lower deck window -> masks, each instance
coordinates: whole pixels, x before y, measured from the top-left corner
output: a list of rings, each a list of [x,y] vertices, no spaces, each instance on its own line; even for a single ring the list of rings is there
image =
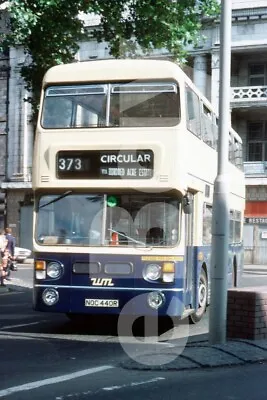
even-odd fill
[[[120,195],[114,194],[75,194],[70,191],[61,195],[55,194],[40,196],[37,212],[36,240],[39,244],[48,245],[105,246],[174,246],[178,241],[180,200],[172,196],[153,194],[124,194]]]

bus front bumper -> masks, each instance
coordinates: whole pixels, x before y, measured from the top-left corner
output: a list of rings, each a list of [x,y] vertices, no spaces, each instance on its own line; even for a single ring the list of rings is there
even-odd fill
[[[183,289],[167,289],[157,288],[153,289],[133,288],[115,288],[107,289],[99,288],[92,290],[87,287],[44,285],[34,285],[33,296],[33,303],[34,309],[39,311],[50,312],[97,315],[102,314],[110,314],[117,315],[121,314],[130,315],[138,315],[143,316],[148,315],[169,316],[180,317],[183,313],[184,309],[183,298]]]

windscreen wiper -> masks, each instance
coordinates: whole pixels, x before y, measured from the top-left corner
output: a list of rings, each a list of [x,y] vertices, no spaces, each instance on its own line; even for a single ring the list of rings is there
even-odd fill
[[[70,190],[70,191],[65,192],[61,195],[50,201],[44,204],[39,206],[39,210],[40,209],[49,205],[58,201],[71,194],[73,191]]]

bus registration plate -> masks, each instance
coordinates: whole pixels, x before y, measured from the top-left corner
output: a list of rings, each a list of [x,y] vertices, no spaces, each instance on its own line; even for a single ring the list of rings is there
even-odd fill
[[[85,299],[85,306],[88,307],[119,307],[119,300],[115,299]]]

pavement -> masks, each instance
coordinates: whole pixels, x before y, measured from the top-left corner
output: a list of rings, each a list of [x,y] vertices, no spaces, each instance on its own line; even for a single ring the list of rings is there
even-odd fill
[[[238,366],[255,363],[264,363],[267,359],[267,339],[254,340],[240,339],[227,339],[225,343],[221,344],[209,344],[209,334],[201,334],[188,339],[187,344],[185,339],[176,339],[172,341],[160,342],[155,342],[153,346],[148,346],[146,351],[137,352],[120,363],[121,368],[136,370],[157,370],[161,371],[174,370],[189,370],[194,369]],[[0,295],[5,292],[32,289],[29,285],[24,282],[14,278],[4,288],[0,287]],[[256,269],[267,273],[267,266],[246,265],[244,270],[251,270]]]
[[[123,362],[121,366],[128,369],[145,370],[157,370],[161,371],[168,370],[185,370],[207,368],[211,368],[242,365],[256,363],[264,363],[267,359],[267,339],[254,340],[240,339],[226,339],[225,343],[221,344],[210,344],[209,333],[194,337],[192,342],[190,337],[185,346],[180,346],[179,343],[171,342],[169,346],[155,348],[155,351],[137,355],[132,359],[128,359]],[[267,275],[267,265],[244,265],[244,272],[265,276]]]
[[[195,369],[234,366],[256,363],[263,363],[267,358],[267,340],[246,340],[242,339],[228,340],[223,344],[210,345],[207,334],[207,339],[203,341],[197,341],[193,343],[189,343],[184,347],[177,346],[160,348],[153,352],[141,354],[126,360],[121,363],[122,368],[136,370],[155,370],[159,371],[176,370],[188,370]]]

